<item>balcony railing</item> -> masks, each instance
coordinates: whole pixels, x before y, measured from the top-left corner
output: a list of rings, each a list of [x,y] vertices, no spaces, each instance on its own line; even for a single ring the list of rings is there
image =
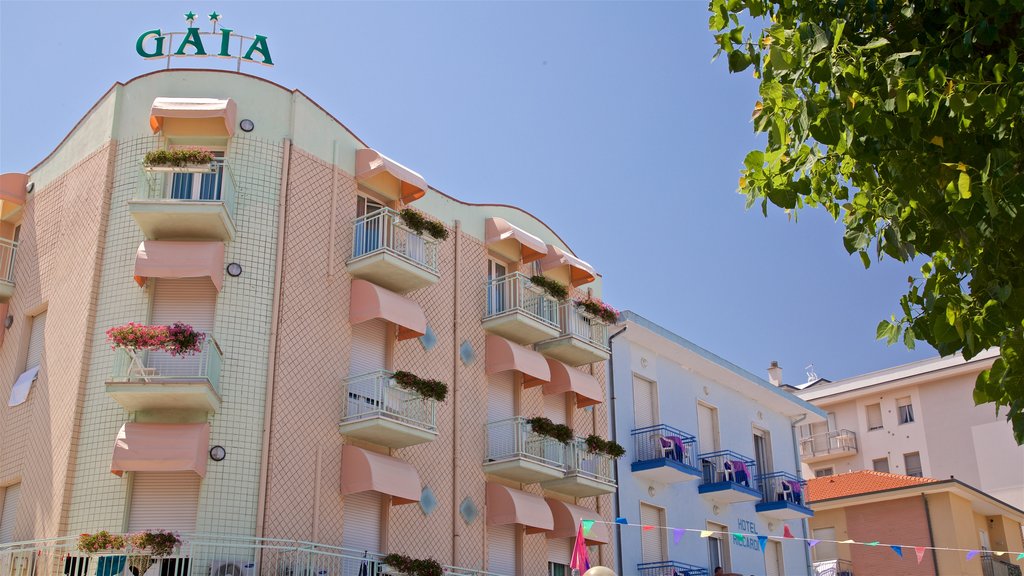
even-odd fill
[[[674,561],[656,562],[642,563],[637,565],[637,574],[640,576],[708,576],[709,572],[707,568],[700,567],[682,562]]]
[[[12,285],[14,284],[14,265],[18,244],[18,242],[8,239],[0,238],[0,282],[5,282]]]
[[[529,277],[521,273],[515,272],[489,280],[486,285],[487,297],[484,320],[509,313],[517,312],[525,314],[556,329],[559,329],[558,310],[558,301],[538,287],[534,286]]]
[[[982,572],[983,576],[1022,576],[1022,570],[1020,566],[1007,562],[997,558],[990,552],[983,552],[980,558],[982,566]]]
[[[590,452],[584,439],[578,438],[573,442],[566,446],[566,471],[570,474],[574,474],[604,483],[615,484],[615,480],[613,471],[615,459],[607,454]]]
[[[135,350],[124,348],[117,348],[111,379],[112,382],[134,382],[138,383],[179,381],[208,381],[214,392],[219,393],[219,381],[223,357],[223,353],[212,334],[204,333],[200,351],[194,355],[182,356],[174,356],[165,351]]]
[[[563,336],[570,335],[581,339],[605,351],[609,351],[607,325],[569,300],[563,303],[560,313],[560,322]]]
[[[394,382],[392,373],[387,371],[377,371],[345,379],[342,384],[342,398],[346,399],[341,420],[342,424],[375,418],[383,418],[432,432],[436,432],[436,401],[422,396],[416,392],[399,387]]]
[[[404,225],[398,212],[389,208],[383,208],[355,219],[352,255],[351,260],[381,252],[399,257],[436,274],[438,270],[437,258],[438,248],[438,241],[428,236],[418,234]]]
[[[728,482],[746,487],[757,492],[758,488],[756,482],[757,474],[755,461],[730,450],[698,454],[699,465],[702,472],[702,484],[713,484]]]
[[[787,502],[801,506],[805,506],[804,501],[806,482],[794,475],[786,472],[773,472],[758,477],[758,486],[762,494],[762,503]]]
[[[532,461],[565,470],[566,447],[555,439],[535,433],[525,417],[514,417],[514,418],[488,423],[486,428],[487,434],[487,461],[499,461],[519,458]]]
[[[855,576],[852,562],[847,560],[834,559],[830,560],[818,561],[813,564],[813,576]]]
[[[801,459],[818,459],[834,455],[839,456],[858,452],[856,432],[845,429],[812,435],[800,439]]]
[[[235,210],[235,185],[230,166],[224,159],[218,158],[211,163],[208,169],[199,170],[194,167],[143,167],[146,185],[142,189],[142,198],[152,200],[166,200],[223,202],[228,215],[233,217]]]
[[[669,426],[660,424],[633,430],[632,435],[634,442],[634,462],[641,462],[666,459],[695,470],[698,469],[697,462],[696,437]]]

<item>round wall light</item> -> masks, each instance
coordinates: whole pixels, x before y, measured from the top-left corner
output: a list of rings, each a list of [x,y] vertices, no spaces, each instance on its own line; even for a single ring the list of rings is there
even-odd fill
[[[13,315],[8,315],[4,320],[4,326],[7,330],[8,329],[12,326],[14,320]]]
[[[243,270],[240,264],[235,262],[231,262],[233,263],[229,263],[226,270],[229,276],[233,277],[237,277],[241,275]]]
[[[245,132],[251,132],[254,128],[254,124],[252,120],[248,119],[242,119],[239,124],[240,129]]]
[[[216,445],[210,448],[209,454],[211,459],[215,461],[219,462],[225,459],[226,455],[226,451],[224,447],[219,445]]]
[[[35,182],[31,181],[27,183],[26,188],[26,192],[27,194],[31,194],[34,190],[35,186]]]

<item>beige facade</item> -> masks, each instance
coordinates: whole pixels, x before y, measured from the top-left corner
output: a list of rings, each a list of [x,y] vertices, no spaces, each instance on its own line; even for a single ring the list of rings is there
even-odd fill
[[[541,294],[527,279],[535,272],[568,283],[575,298],[600,295],[600,280],[541,220],[510,206],[467,205],[420,183],[419,175],[380,155],[368,167],[358,152],[367,146],[306,96],[252,76],[227,72],[170,70],[115,84],[49,156],[26,174],[34,186],[20,210],[3,210],[5,235],[21,224],[9,314],[14,318],[0,349],[0,392],[9,397],[26,366],[33,316],[46,312],[41,366],[26,403],[0,407],[0,499],[9,494],[0,532],[9,542],[64,537],[101,530],[124,532],[162,521],[182,532],[317,543],[334,550],[323,557],[396,552],[478,572],[497,566],[496,534],[512,534],[510,564],[495,573],[542,574],[566,547],[564,534],[552,539],[553,527],[495,520],[486,494],[489,482],[582,507],[589,516],[610,520],[614,482],[595,457],[570,445],[538,457],[554,474],[544,480],[510,474],[506,466],[484,469],[485,462],[532,467],[530,450],[496,458],[488,444],[489,406],[496,406],[485,343],[498,333],[539,351],[573,377],[562,388],[503,370],[514,385],[507,412],[518,418],[552,415],[580,437],[609,434],[603,361],[608,355],[605,326],[568,302],[537,310],[521,304],[522,293]],[[105,331],[128,322],[167,323],[180,319],[211,333],[193,373],[175,376],[149,358],[110,348]],[[223,447],[225,457],[188,465],[201,476],[193,494],[194,473],[158,458],[114,464],[116,440],[126,424],[209,426],[209,447]],[[365,361],[367,326],[383,326],[379,370],[407,372],[448,385],[445,401],[429,402],[385,379],[376,396],[357,395],[353,377]],[[165,264],[192,267],[184,279],[172,271],[135,279],[140,243],[183,242],[224,243],[224,262],[200,274],[188,258]],[[349,444],[408,465],[433,506],[407,502],[341,454]],[[142,169],[142,156],[153,149],[205,145],[224,156],[212,173]],[[201,121],[168,116],[153,134],[149,118],[164,98],[187,109],[186,99],[216,99],[256,126],[248,132],[209,116]],[[351,320],[367,303],[352,296],[355,276],[375,284],[375,294],[426,319],[423,337],[398,339],[408,327],[381,304],[370,322]],[[377,205],[400,211],[407,205],[450,231],[446,241],[413,238],[401,224],[368,220]],[[376,543],[348,546],[355,523],[375,522]],[[546,259],[523,263],[521,243],[539,242]],[[488,238],[487,219],[500,218],[515,235]],[[612,564],[611,545],[594,545],[592,563]],[[586,384],[597,403],[582,409],[575,381]],[[352,491],[342,483],[364,473],[372,487]],[[379,494],[373,519],[355,505]],[[160,510],[161,493],[173,508],[195,508],[194,515]],[[358,397],[372,414],[353,418],[353,399]],[[201,570],[225,552],[192,557]],[[277,574],[279,568],[264,556],[259,572]],[[353,564],[333,561],[333,572],[348,573]],[[530,445],[543,439],[526,430],[522,439]],[[130,436],[118,441],[144,453]],[[408,416],[413,405],[430,412]],[[260,558],[232,547],[233,555]]]

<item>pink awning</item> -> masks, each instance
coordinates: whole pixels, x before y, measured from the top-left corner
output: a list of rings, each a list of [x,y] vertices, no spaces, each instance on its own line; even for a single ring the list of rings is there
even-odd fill
[[[350,445],[344,445],[342,449],[341,495],[375,491],[392,496],[392,505],[399,505],[419,502],[421,491],[419,476],[415,468],[403,460]]]
[[[28,181],[28,175],[20,173],[5,173],[0,176],[0,201],[20,206],[24,205],[26,198],[26,188]]]
[[[554,529],[546,534],[546,538],[575,538],[582,520],[602,520],[600,516],[592,510],[551,498],[545,498],[554,518]],[[600,522],[595,522],[584,536],[587,545],[607,544],[611,542],[607,525]]]
[[[190,120],[219,119],[214,125],[218,126],[223,123],[224,134],[229,137],[233,135],[236,115],[236,102],[232,99],[192,98],[171,98],[159,97],[154,100],[151,108],[150,125],[154,134],[160,132],[165,126],[166,119],[186,119]]]
[[[147,240],[139,245],[136,256],[134,275],[135,281],[141,286],[145,285],[147,278],[186,278],[209,277],[218,291],[222,288],[224,269],[224,244],[219,242],[160,241]]]
[[[398,341],[423,336],[426,332],[426,320],[423,311],[416,302],[362,279],[353,279],[351,284],[350,305],[350,324],[357,324],[374,319],[382,319],[398,325]]]
[[[424,196],[428,186],[424,178],[416,172],[402,165],[372,149],[367,148],[357,150],[355,160],[356,178],[359,182],[391,199],[399,199],[408,204]]]
[[[148,472],[192,471],[201,477],[205,476],[210,432],[209,423],[183,424],[129,423],[122,425],[115,442],[110,472],[120,476],[127,471],[137,472],[141,471]]]
[[[578,408],[582,408],[604,402],[604,397],[600,383],[592,376],[553,359],[547,359],[551,374],[551,381],[543,385],[543,394],[547,395],[571,392],[576,394],[576,404]]]
[[[548,246],[548,253],[541,261],[541,270],[546,271],[558,268],[564,266],[568,266],[570,282],[571,286],[579,286],[594,281],[596,277],[596,272],[589,264],[562,250],[550,244]]]
[[[523,263],[528,263],[544,257],[548,252],[548,246],[540,239],[511,224],[502,218],[494,217],[485,220],[485,244],[489,246],[510,241],[519,244],[520,258]]]
[[[527,534],[537,533],[552,530],[554,526],[554,520],[550,509],[542,497],[531,494],[489,481],[486,486],[486,498],[487,520],[488,525],[522,524]]]
[[[511,370],[516,370],[523,374],[523,387],[527,388],[550,381],[551,377],[550,369],[546,358],[539,353],[495,335],[487,335],[485,343],[486,366],[485,372],[489,375]]]

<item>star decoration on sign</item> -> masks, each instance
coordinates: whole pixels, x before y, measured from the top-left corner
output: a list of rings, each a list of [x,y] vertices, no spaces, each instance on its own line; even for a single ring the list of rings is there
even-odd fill
[[[215,10],[208,15],[210,21],[215,23],[219,21],[220,16]]]
[[[189,22],[190,26],[197,16],[190,10],[188,13],[184,14],[185,19]]]

